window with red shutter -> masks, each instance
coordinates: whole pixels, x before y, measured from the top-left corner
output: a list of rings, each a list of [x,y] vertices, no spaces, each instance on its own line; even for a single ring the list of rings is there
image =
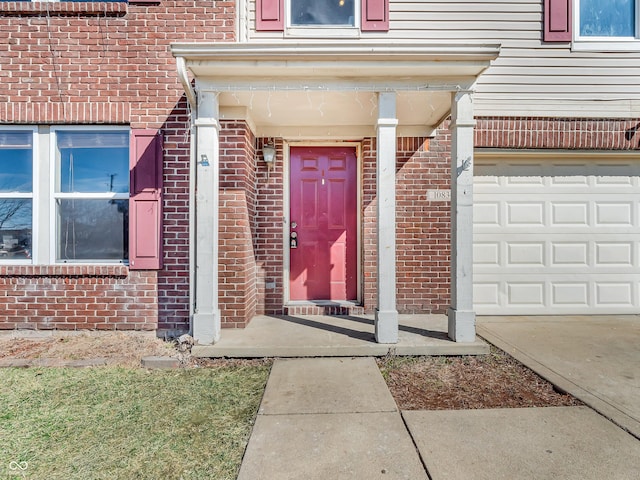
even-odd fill
[[[361,20],[360,30],[365,31],[389,31],[389,0],[342,0],[338,2],[331,2],[315,0],[277,0],[256,0],[256,31],[285,31],[285,9],[289,9],[289,22],[292,27],[324,26],[328,28],[337,27],[356,27],[354,2],[360,2]]]
[[[131,129],[130,160],[130,217],[129,264],[131,269],[162,269],[162,135],[154,130]]]

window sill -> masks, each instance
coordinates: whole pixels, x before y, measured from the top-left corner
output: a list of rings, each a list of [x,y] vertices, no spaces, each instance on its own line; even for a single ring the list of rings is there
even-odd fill
[[[38,277],[119,277],[124,278],[129,275],[129,270],[128,266],[122,265],[0,265],[0,276],[5,277],[27,277],[31,278]]]
[[[345,28],[337,27],[288,27],[285,32],[285,37],[306,38],[360,38],[360,29],[355,27],[343,27]]]
[[[640,51],[640,40],[634,39],[629,40],[574,40],[571,47],[572,51],[582,52],[629,52]]]

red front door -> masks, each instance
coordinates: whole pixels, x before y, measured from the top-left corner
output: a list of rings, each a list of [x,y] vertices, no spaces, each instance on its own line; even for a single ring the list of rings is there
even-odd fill
[[[356,151],[354,147],[292,147],[290,151],[290,235],[290,300],[357,300],[357,166]]]

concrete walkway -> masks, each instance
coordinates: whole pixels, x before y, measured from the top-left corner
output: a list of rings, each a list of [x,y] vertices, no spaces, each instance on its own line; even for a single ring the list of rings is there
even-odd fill
[[[538,479],[623,480],[640,478],[640,442],[587,407],[399,412],[373,358],[308,358],[304,359],[279,359],[275,361],[239,474],[239,480],[338,479],[350,480],[391,479],[421,480]]]
[[[275,361],[241,468],[238,480],[309,480],[398,479],[419,480],[428,479],[415,447],[373,358],[326,358],[322,359],[292,359]]]
[[[485,338],[517,359],[561,389],[570,393],[640,439],[640,317],[636,316],[609,316],[512,317],[478,317],[478,333]]]

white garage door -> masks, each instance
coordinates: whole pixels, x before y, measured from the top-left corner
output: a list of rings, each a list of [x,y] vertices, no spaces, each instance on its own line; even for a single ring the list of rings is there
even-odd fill
[[[534,314],[640,314],[640,162],[627,157],[615,160],[601,158],[564,160],[546,158],[541,161],[531,157],[526,160],[491,160],[482,157],[476,160],[474,190],[474,297],[477,313],[495,315]]]

